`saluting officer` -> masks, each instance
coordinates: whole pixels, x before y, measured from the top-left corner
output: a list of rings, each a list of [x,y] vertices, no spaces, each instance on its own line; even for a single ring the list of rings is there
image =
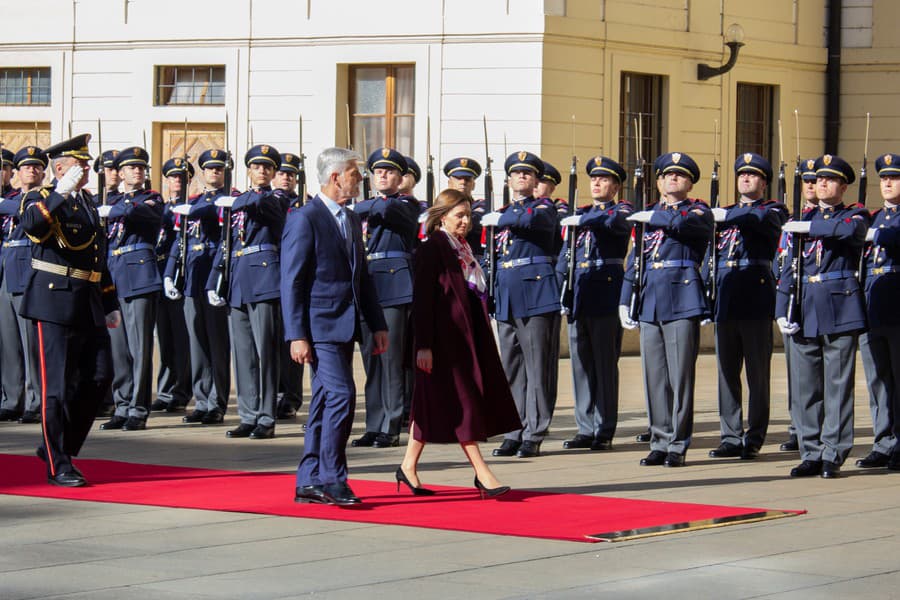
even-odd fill
[[[114,163],[123,185],[122,193],[107,199],[109,204],[98,208],[99,214],[108,220],[109,269],[116,287],[124,323],[124,348],[118,335],[113,342],[113,362],[116,380],[131,381],[130,395],[120,394],[119,390],[129,390],[127,383],[114,392],[115,412],[111,419],[100,426],[103,430],[118,429],[128,431],[145,429],[151,403],[153,343],[153,333],[162,281],[157,266],[155,250],[163,213],[163,202],[158,192],[144,188],[149,156],[145,149],[135,146],[121,150]]]
[[[86,146],[91,135],[85,134],[50,147],[46,151],[57,179],[55,187],[47,186],[31,191],[25,196],[20,221],[23,229],[32,242],[32,271],[21,302],[21,315],[34,321],[42,374],[42,442],[36,454],[47,463],[48,483],[69,487],[84,486],[87,482],[72,462],[72,457],[77,456],[91,428],[98,406],[105,395],[111,379],[111,351],[107,327],[117,327],[121,319],[116,306],[116,296],[106,265],[107,258],[105,233],[90,195],[82,189],[88,180],[90,155]]]
[[[599,451],[610,450],[617,425],[619,386],[618,362],[621,350],[622,330],[617,311],[624,272],[623,267],[632,227],[627,219],[634,211],[629,203],[615,201],[622,183],[628,176],[621,165],[608,157],[596,156],[587,161],[586,171],[590,178],[592,205],[576,209],[576,214],[563,220],[563,225],[576,228],[574,256],[568,257],[568,234],[557,264],[557,275],[561,280],[567,277],[569,266],[567,258],[574,261],[573,304],[568,329],[575,403],[575,417],[578,433],[562,445],[567,449],[586,448]]]
[[[43,150],[35,146],[26,146],[15,153],[14,160],[21,188],[0,201],[3,233],[2,266],[3,291],[0,300],[0,362],[2,369],[3,401],[0,405],[0,421],[12,421],[17,420],[21,423],[40,423],[41,417],[39,358],[32,324],[19,314],[22,295],[31,272],[32,241],[25,235],[20,220],[25,198],[29,192],[41,188],[48,160]]]
[[[852,448],[853,440],[855,362],[858,335],[867,327],[863,293],[856,274],[870,218],[864,207],[843,205],[843,195],[856,178],[852,167],[840,157],[826,154],[816,160],[818,207],[807,212],[800,221],[790,221],[783,230],[796,234],[805,234],[801,249],[794,244],[788,256],[788,268],[780,281],[776,312],[778,324],[782,332],[793,337],[791,345],[793,421],[798,430],[802,463],[791,470],[791,477],[821,476],[825,478],[839,478],[841,466]],[[795,273],[791,263],[795,252],[802,252],[802,298],[799,323],[787,321],[789,292]]]
[[[748,460],[757,458],[766,436],[770,410],[770,369],[773,346],[772,322],[774,318],[776,284],[773,273],[773,263],[782,226],[788,218],[785,205],[767,199],[766,194],[772,179],[772,168],[767,160],[755,153],[743,153],[733,163],[740,200],[730,207],[712,209],[719,226],[716,232],[716,291],[714,313],[718,374],[718,397],[721,439],[720,445],[708,453],[712,458],[737,457]],[[745,371],[748,384],[747,431],[743,429],[741,368]]]
[[[476,160],[466,157],[460,157],[449,160],[442,169],[448,180],[447,188],[459,191],[472,199],[471,216],[471,227],[466,237],[467,241],[472,249],[474,257],[481,264],[485,253],[485,240],[483,240],[483,230],[481,224],[481,219],[487,211],[487,203],[485,199],[475,200],[473,194],[477,178],[482,174],[482,168]]]
[[[195,404],[192,412],[183,417],[183,422],[191,424],[217,425],[223,423],[228,404],[231,382],[230,358],[231,346],[228,325],[228,310],[226,306],[214,306],[209,303],[205,287],[211,273],[214,258],[222,238],[221,213],[214,201],[221,196],[235,196],[237,191],[224,189],[225,168],[230,167],[228,154],[224,150],[210,149],[200,155],[198,163],[206,186],[201,194],[188,199],[189,207],[178,207],[174,209],[180,217],[187,219],[187,239],[184,245],[186,251],[183,295],[185,318],[188,334],[192,388]],[[178,300],[183,294],[174,287],[173,279],[178,264],[181,260],[181,228],[179,228],[167,262],[164,280],[165,293],[170,300]]]
[[[494,301],[501,357],[522,424],[522,429],[506,433],[502,445],[492,451],[494,456],[536,457],[540,455],[540,446],[548,431],[554,410],[556,362],[553,357],[558,353],[559,288],[554,267],[560,231],[557,214],[550,199],[533,197],[535,187],[543,172],[544,164],[538,156],[526,151],[521,151],[506,157],[505,166],[512,200],[510,204],[482,218],[482,226],[496,228],[495,239],[497,261],[495,267],[496,278]]]
[[[225,434],[231,438],[269,439],[274,437],[279,371],[279,319],[280,255],[279,246],[288,208],[288,199],[282,190],[273,190],[270,184],[281,161],[279,152],[271,145],[255,145],[246,152],[244,160],[249,172],[251,188],[236,198],[231,206],[232,230],[228,298],[222,299],[214,292],[218,274],[224,267],[223,244],[219,248],[206,287],[210,301],[214,305],[228,304],[240,425]]]
[[[689,194],[701,174],[696,162],[686,154],[672,151],[658,158],[659,171],[664,177],[664,197],[651,209],[636,213],[628,219],[646,224],[643,238],[644,258],[638,320],[632,321],[628,309],[634,278],[634,267],[638,245],[633,251],[620,296],[620,320],[626,329],[640,328],[642,368],[651,429],[650,452],[640,465],[682,467],[692,439],[696,361],[699,350],[700,320],[710,318],[699,268],[715,226],[709,207],[701,201],[690,198]]]
[[[900,155],[891,153],[877,157],[875,166],[880,178],[880,191],[885,204],[874,213],[867,238],[871,243],[866,252],[865,294],[869,330],[860,337],[859,344],[869,392],[874,438],[873,450],[864,458],[857,461],[856,465],[863,468],[886,467],[892,470],[900,470],[900,449],[897,444],[900,403],[900,316],[898,309],[900,305]]]
[[[366,434],[352,442],[352,446],[380,448],[398,446],[404,406],[409,404],[412,381],[405,364],[408,326],[412,299],[412,254],[417,238],[420,207],[415,198],[400,194],[399,187],[407,168],[405,159],[398,151],[388,148],[378,148],[368,158],[367,165],[373,176],[373,185],[379,195],[357,204],[353,209],[367,224],[367,256],[368,266],[387,325],[389,342],[387,351],[381,354],[374,354],[374,339],[368,323],[363,327],[362,356],[367,378],[365,386],[366,410]]]
[[[157,399],[151,405],[151,411],[177,412],[184,409],[190,401],[191,393],[189,345],[183,297],[172,299],[161,295],[159,299],[156,328],[160,362],[157,377]],[[187,171],[186,181],[188,188],[195,172],[193,165],[182,157],[168,159],[161,169],[166,182],[167,194],[162,219],[162,224],[156,246],[156,257],[160,277],[164,277],[168,261],[175,248],[175,244],[184,216],[173,212],[182,194],[182,174]],[[186,188],[183,192],[186,200],[188,192]]]

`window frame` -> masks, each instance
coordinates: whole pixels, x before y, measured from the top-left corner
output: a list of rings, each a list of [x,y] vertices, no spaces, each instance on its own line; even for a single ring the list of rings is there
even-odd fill
[[[175,65],[154,65],[154,107],[211,106],[224,106],[226,102],[227,68],[225,64],[199,64]],[[192,77],[190,87],[192,91],[191,96],[195,101],[187,102],[177,102],[172,100],[178,86],[178,75],[180,70],[191,70]],[[196,101],[198,96],[203,99],[212,98],[211,89],[220,83],[222,87],[222,102]],[[205,86],[200,93],[196,90],[204,84],[202,79],[199,84],[196,75],[206,69],[208,76],[205,82]],[[167,69],[172,69],[171,83],[165,83],[165,74]],[[221,70],[222,75],[221,82],[213,77],[216,70]],[[164,100],[164,91],[168,91],[169,101]]]
[[[659,198],[652,166],[653,160],[663,152],[667,115],[666,107],[667,79],[665,74],[622,70],[619,79],[619,123],[618,146],[621,163],[629,175],[620,187],[619,196],[631,201],[634,195],[633,176],[635,165],[634,141],[635,136],[634,117],[639,116],[642,130],[642,154],[644,161],[644,202],[647,207]],[[643,79],[650,84],[650,96],[639,103],[645,105],[636,113],[631,110],[632,106],[627,97],[631,93],[625,81],[629,76]]]
[[[16,107],[21,106],[35,106],[46,107],[52,105],[52,68],[48,66],[16,66],[12,67],[0,67],[0,79],[6,82],[6,95],[0,94],[0,106]],[[19,74],[25,90],[24,94],[25,100],[21,102],[8,102],[4,100],[10,96],[9,85],[9,75],[16,72]],[[34,102],[35,91],[39,86],[34,83],[35,77],[39,82],[46,81],[46,102]]]
[[[735,88],[735,156],[748,152],[754,152],[761,155],[774,165],[778,163],[779,157],[774,156],[775,144],[774,140],[776,116],[776,98],[777,86],[772,84],[745,82],[738,81]],[[742,100],[747,100],[744,91],[750,87],[767,93],[761,104],[758,97],[754,99],[757,107],[763,106],[760,112],[764,113],[760,121],[752,121],[742,120]],[[750,127],[757,123],[762,130],[762,138],[761,143],[756,141],[749,142],[745,139],[747,134],[742,134],[742,128]]]
[[[397,70],[403,68],[412,68],[413,96],[411,104],[415,108],[415,86],[416,66],[414,62],[408,63],[358,63],[348,65],[348,104],[349,110],[350,144],[355,148],[361,148],[361,153],[365,159],[370,151],[383,146],[397,149],[396,127],[397,119],[403,117],[410,118],[412,122],[412,130],[410,138],[411,149],[408,154],[413,155],[415,148],[415,112],[407,113],[395,112],[397,103]],[[385,113],[356,113],[356,72],[361,69],[372,69],[381,68],[386,69],[385,80]],[[377,118],[384,119],[385,139],[377,142],[366,138],[366,148],[362,148],[362,139],[356,140],[356,118],[366,119]]]

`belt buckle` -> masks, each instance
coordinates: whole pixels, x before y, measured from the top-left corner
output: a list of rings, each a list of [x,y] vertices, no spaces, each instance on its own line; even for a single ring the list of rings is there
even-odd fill
[[[501,268],[511,268],[512,266],[512,261],[505,261],[501,262]]]
[[[651,268],[655,270],[663,268],[664,263],[659,261],[657,261],[651,263]]]
[[[879,275],[884,274],[885,270],[884,267],[877,267],[872,269],[872,271],[871,271],[873,275]]]
[[[821,279],[821,275],[816,274],[818,275],[814,275],[810,276],[808,281],[811,283],[817,283],[822,281]]]

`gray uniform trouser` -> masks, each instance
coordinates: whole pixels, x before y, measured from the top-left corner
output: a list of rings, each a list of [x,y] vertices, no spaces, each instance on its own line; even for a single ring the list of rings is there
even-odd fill
[[[19,315],[23,294],[16,294],[11,296],[19,330],[20,340],[23,350],[25,373],[25,400],[24,411],[39,413],[41,409],[40,368],[40,357],[38,345],[35,336],[35,328],[31,320]]]
[[[126,329],[123,322],[119,327],[108,330],[110,336],[113,372],[113,378],[111,386],[111,394],[116,416],[126,417],[128,412],[127,408],[130,404],[134,391],[133,368],[133,361],[129,351]]]
[[[4,291],[0,294],[0,362],[0,384],[2,384],[2,400],[0,400],[0,408],[13,411],[18,413],[28,409],[25,405],[25,383],[26,375],[24,354],[16,312],[11,295]]]
[[[797,433],[792,416],[793,412],[792,407],[793,402],[792,397],[792,388],[791,381],[793,377],[791,368],[790,349],[792,341],[792,336],[784,334],[782,334],[788,386],[787,395],[787,402],[789,417],[791,419],[788,426],[788,434],[795,437]]]
[[[280,304],[276,299],[246,304],[238,308],[231,308],[229,317],[234,364],[234,371],[240,423],[273,428],[275,423],[279,370],[280,339],[278,333],[278,315],[280,311]]]
[[[175,406],[187,406],[191,396],[190,375],[190,354],[183,299],[172,300],[160,294],[156,325],[156,329],[160,361],[157,377],[157,399]]]
[[[764,443],[769,422],[771,357],[773,348],[773,335],[771,319],[755,320],[730,320],[717,323],[715,327],[716,351],[718,366],[718,397],[721,438],[722,442],[759,449]],[[743,429],[742,396],[742,383],[741,376],[742,366],[746,376],[748,391],[748,407],[746,436]]]
[[[557,367],[552,358],[558,354],[559,335],[555,324],[559,318],[559,313],[546,313],[529,317],[497,322],[501,360],[523,428],[506,433],[504,438],[516,441],[542,442],[552,421],[554,392],[550,389],[553,382],[552,370]]]
[[[857,333],[849,333],[806,338],[794,334],[791,346],[791,362],[796,374],[792,380],[793,394],[792,419],[798,431],[798,439],[802,460],[827,461],[842,465],[853,446],[855,360],[857,347]]]
[[[670,453],[685,454],[690,445],[692,437],[696,362],[699,351],[700,324],[697,318],[663,322],[640,322],[641,357],[643,377],[648,403],[651,436],[650,449]]]
[[[407,397],[411,395],[410,378],[405,365],[408,327],[411,304],[382,307],[388,330],[388,351],[378,355],[373,355],[374,337],[367,324],[363,322],[361,352],[366,374],[365,393],[366,417],[366,432],[399,435],[404,406],[408,402]]]
[[[217,410],[224,413],[227,408],[231,383],[231,347],[228,320],[228,307],[212,307],[204,296],[198,298],[184,297],[184,308],[190,351],[191,381],[196,410],[207,412]]]
[[[121,358],[115,355],[122,351],[113,342],[114,384],[119,375],[119,366],[130,365],[131,397],[118,396],[114,390],[115,412],[116,416],[147,419],[151,402],[153,349],[154,337],[153,333],[160,292],[154,292],[126,299],[119,298],[122,323],[118,329],[124,328],[125,348],[126,356]]]
[[[579,434],[591,436],[604,440],[612,440],[617,426],[619,386],[618,360],[621,352],[622,329],[618,315],[580,317],[570,324],[568,329],[575,403],[575,419]]]
[[[900,375],[900,326],[874,328],[860,336],[859,343],[869,393],[874,437],[873,450],[882,454],[889,455],[897,448],[896,441],[900,431],[897,415],[900,414],[900,390],[898,386]]]

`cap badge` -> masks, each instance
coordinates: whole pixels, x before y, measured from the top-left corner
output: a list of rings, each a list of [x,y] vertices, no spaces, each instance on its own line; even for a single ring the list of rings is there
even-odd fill
[[[599,168],[602,164],[603,159],[602,156],[598,156],[593,159],[593,160],[595,164],[594,166]]]
[[[527,158],[527,152],[525,151],[521,151],[517,154],[518,160],[523,161]]]
[[[827,166],[831,164],[832,160],[832,156],[826,153],[823,157],[823,164]]]
[[[266,145],[262,145],[260,149],[261,153],[265,155],[266,154],[268,154],[269,148],[270,147]]]
[[[134,151],[134,155],[136,158],[140,158],[141,156],[141,149],[139,148],[135,148]]]
[[[30,146],[27,149],[27,153],[29,156],[33,156],[35,153],[35,148]]]
[[[745,164],[750,164],[752,161],[753,157],[751,153],[744,153],[743,157]]]
[[[384,148],[381,150],[381,154],[383,158],[387,159],[390,155],[390,149],[386,148]]]
[[[888,154],[884,156],[884,161],[885,165],[891,165],[892,163],[892,156],[889,154]]]
[[[287,162],[289,163],[293,161],[293,156],[290,154],[286,154],[285,157],[285,162]]]
[[[174,159],[174,165],[177,167],[181,167],[181,162],[183,161],[179,158],[175,158],[177,159]]]
[[[218,151],[219,150],[211,150],[210,153],[211,158],[215,159],[216,157],[217,159]]]
[[[460,165],[462,168],[466,168],[468,163],[468,159],[466,158],[461,158],[460,161]]]
[[[808,159],[807,162],[807,169],[810,170],[814,169],[815,163],[816,162],[812,159]]]
[[[680,153],[676,152],[671,154],[671,158],[672,156],[672,161],[674,164],[678,164],[682,156]]]

